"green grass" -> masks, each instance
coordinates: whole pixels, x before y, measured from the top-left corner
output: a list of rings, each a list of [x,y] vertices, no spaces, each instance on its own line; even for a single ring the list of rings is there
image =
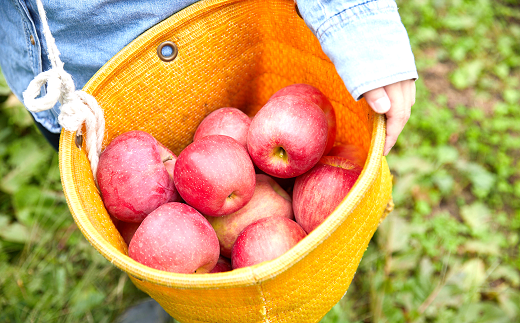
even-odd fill
[[[520,260],[519,256],[520,202],[520,69],[520,8],[517,1],[468,1],[416,0],[398,2],[403,22],[407,28],[417,62],[420,78],[417,82],[417,100],[410,119],[388,159],[394,177],[394,194],[395,210],[383,223],[372,240],[347,295],[321,322],[520,322]]]
[[[400,13],[410,37],[420,75],[417,85],[417,100],[410,119],[388,159],[394,178],[395,211],[383,222],[370,243],[348,293],[323,319],[322,323],[375,322],[426,322],[520,322],[520,121],[520,7],[518,1],[462,0],[399,0]],[[29,115],[19,103],[9,98],[9,92],[0,77],[0,322],[111,322],[123,309],[145,297],[123,274],[95,251],[77,229],[68,210],[60,184],[57,156],[36,130]]]

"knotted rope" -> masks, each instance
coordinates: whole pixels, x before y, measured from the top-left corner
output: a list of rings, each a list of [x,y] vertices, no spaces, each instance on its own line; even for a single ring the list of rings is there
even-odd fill
[[[39,112],[52,109],[58,101],[61,103],[61,111],[58,117],[59,124],[65,129],[72,132],[76,132],[77,136],[81,135],[83,122],[86,126],[86,147],[93,175],[95,179],[105,128],[105,122],[102,110],[93,96],[81,90],[76,91],[72,76],[64,70],[63,63],[59,57],[59,52],[49,28],[45,12],[41,0],[37,0],[37,5],[43,28],[43,31],[49,54],[48,55],[53,68],[49,70],[41,73],[32,80],[23,95],[24,104],[31,112]],[[37,98],[40,93],[41,89],[47,83],[47,92],[45,96]]]

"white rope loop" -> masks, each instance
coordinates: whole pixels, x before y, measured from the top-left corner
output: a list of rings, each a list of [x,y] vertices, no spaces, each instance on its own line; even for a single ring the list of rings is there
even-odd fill
[[[35,112],[39,112],[52,109],[60,97],[60,87],[61,81],[59,75],[55,69],[52,69],[48,71],[42,72],[31,81],[27,89],[23,93],[23,98],[25,106],[31,111]],[[41,93],[41,87],[45,85],[47,83],[47,92],[45,96],[40,98],[35,98]]]
[[[86,130],[86,146],[91,167],[94,178],[96,180],[96,173],[104,135],[105,123],[103,112],[94,97],[83,91],[76,91],[72,76],[64,70],[63,63],[59,57],[60,54],[49,28],[45,12],[41,0],[37,0],[38,11],[41,18],[45,40],[48,48],[49,56],[52,67],[50,70],[41,73],[32,80],[23,95],[24,104],[31,112],[39,112],[51,109],[55,106],[57,102],[61,103],[60,114],[58,117],[58,121],[62,127],[68,131],[75,132],[78,136],[82,131],[82,126],[85,122]],[[47,92],[45,96],[38,98],[42,87],[47,83]]]

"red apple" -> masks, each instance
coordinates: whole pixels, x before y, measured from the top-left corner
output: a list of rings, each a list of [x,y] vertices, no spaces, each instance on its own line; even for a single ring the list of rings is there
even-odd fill
[[[337,156],[342,157],[348,159],[360,167],[364,167],[368,153],[364,149],[359,146],[350,144],[346,145],[341,144],[333,147],[328,154],[330,156]]]
[[[247,226],[239,235],[233,247],[231,260],[233,269],[250,266],[279,257],[298,243],[302,239],[306,236],[305,231],[294,221],[284,217],[273,216],[261,219]]]
[[[296,178],[295,177],[287,178],[279,178],[275,177],[273,178],[282,189],[284,189],[291,198],[292,200],[292,192],[294,185],[295,180]]]
[[[210,135],[224,135],[232,137],[245,147],[247,148],[247,135],[251,120],[247,115],[240,110],[235,108],[228,107],[226,108],[221,108],[214,111],[204,118],[202,122],[199,125],[194,135],[194,142],[201,138]]]
[[[329,216],[343,200],[349,192],[361,173],[362,169],[347,159],[335,156],[324,156],[312,170],[296,178],[293,193],[293,207],[295,219],[307,233],[311,232]]]
[[[173,175],[177,158],[171,151],[159,142],[156,143],[158,143],[160,147],[160,151],[162,151],[163,163],[166,169],[172,180],[173,182]],[[175,197],[173,201],[177,202],[181,201],[181,198],[176,189],[175,190]],[[166,154],[163,153],[166,152]]]
[[[294,185],[295,179],[295,177],[287,178],[271,177],[285,192],[289,194],[289,196],[292,196],[292,190]],[[263,174],[269,176],[263,171],[256,166],[255,165],[255,170],[256,174]]]
[[[231,271],[232,269],[230,261],[228,259],[221,256],[220,256],[216,265],[209,273],[215,273]]]
[[[319,160],[323,154],[327,143],[328,127],[325,115],[318,105],[296,96],[287,95],[269,100],[258,112],[253,119],[249,129],[248,138],[248,149],[252,159],[256,166],[269,175],[282,178],[296,177],[312,168]]]
[[[190,144],[180,153],[175,166],[174,179],[175,185],[179,193],[186,203],[192,206],[200,212],[208,216],[220,216],[230,214],[238,210],[248,203],[253,195],[256,181],[254,167],[246,149],[233,138],[222,135],[211,135],[202,138]]]
[[[250,224],[262,218],[273,216],[279,216],[293,219],[292,202],[290,197],[273,179],[266,175],[260,174],[256,174],[256,184],[254,194],[249,203],[239,210],[231,214],[220,217],[206,217],[216,232],[219,239],[220,245],[221,255],[227,257],[231,257],[231,250],[236,239],[242,230]]]
[[[97,179],[104,204],[109,214],[122,221],[139,223],[151,212],[164,203],[178,201],[180,197],[175,188],[172,171],[177,157],[161,144],[151,135],[142,131],[131,131],[120,135],[111,142],[100,156],[97,172]]]
[[[173,202],[162,205],[145,218],[135,233],[129,245],[129,256],[136,261],[152,268],[175,273],[207,273],[213,269],[217,263],[219,256],[219,243],[215,232],[209,223],[198,211],[186,204]]]
[[[127,222],[121,221],[116,221],[115,225],[127,245],[129,245],[131,240],[139,226],[140,226],[140,223]]]
[[[283,88],[276,92],[271,98],[272,99],[278,97],[289,95],[299,96],[318,105],[324,112],[328,122],[328,137],[326,147],[324,154],[326,155],[332,148],[334,144],[336,136],[336,118],[335,111],[331,103],[328,99],[319,89],[307,84],[294,84]]]

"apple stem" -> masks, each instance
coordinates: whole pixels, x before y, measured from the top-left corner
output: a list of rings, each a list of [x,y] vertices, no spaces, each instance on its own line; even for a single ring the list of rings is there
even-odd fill
[[[163,163],[167,161],[171,160],[174,158],[170,155],[168,156],[162,160]]]
[[[285,161],[286,161],[288,156],[287,157],[287,152],[281,147],[277,147],[275,150],[274,155],[279,158],[284,160]]]

